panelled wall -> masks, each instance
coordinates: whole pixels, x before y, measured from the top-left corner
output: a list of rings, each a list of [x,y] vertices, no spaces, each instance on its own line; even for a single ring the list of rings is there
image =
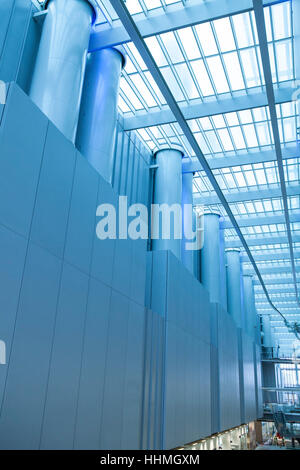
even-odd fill
[[[218,306],[209,304],[208,293],[173,254],[165,252],[147,252],[147,240],[99,240],[96,236],[96,208],[101,202],[117,205],[119,196],[96,172],[76,149],[47,119],[16,84],[11,83],[9,89],[7,103],[2,111],[0,131],[0,337],[6,342],[8,363],[0,368],[0,449],[71,448],[122,449],[131,448],[172,448],[242,423],[238,369],[238,343],[237,330],[231,317]],[[116,155],[122,162],[114,174],[114,184],[133,201],[148,201],[150,158],[133,138],[122,136],[120,127]],[[253,381],[247,379],[249,370],[253,370],[248,339],[244,347],[245,367],[244,392],[246,409],[260,393],[253,388]]]
[[[0,337],[6,342],[8,363],[0,368],[0,397],[1,403],[0,448],[139,448],[141,435],[144,353],[146,260],[146,241],[116,240],[99,241],[96,237],[96,205],[102,202],[117,204],[117,195],[76,150],[46,118],[16,85],[11,84],[0,128],[0,277],[1,281],[0,298]],[[143,168],[132,182],[133,188],[143,174]]]

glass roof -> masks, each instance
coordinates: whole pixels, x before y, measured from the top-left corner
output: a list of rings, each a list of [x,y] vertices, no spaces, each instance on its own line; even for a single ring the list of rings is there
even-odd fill
[[[239,12],[237,3],[235,14],[225,14],[219,19],[186,25],[178,29],[164,26],[166,14],[171,11],[179,15],[189,6],[205,6],[207,0],[126,0],[126,6],[138,26],[154,18],[156,27],[155,34],[148,33],[145,42],[176,100],[187,117],[188,123],[222,190],[256,260],[273,302],[289,320],[300,321],[300,312],[295,296],[288,242],[272,126],[266,93],[263,67],[254,10]],[[184,147],[187,161],[196,165],[194,180],[194,204],[205,204],[210,211],[218,210],[222,216],[226,246],[240,246],[239,240],[205,173],[197,163],[194,153],[173,116],[152,76],[133,43],[125,41],[122,45],[128,58],[120,81],[119,111],[125,123],[134,120],[134,125],[127,130],[134,131],[149,150],[164,144],[180,143]],[[300,289],[300,154],[297,140],[300,127],[298,103],[292,100],[292,94],[284,91],[294,88],[294,80],[300,79],[297,75],[294,57],[298,54],[293,23],[292,1],[269,2],[264,8],[264,13],[275,99],[281,93],[276,105],[281,147],[287,155],[284,166],[296,268]],[[101,32],[120,27],[121,23],[108,0],[95,0],[99,7],[96,30]],[[261,286],[255,277],[256,308],[259,314],[271,314],[272,324],[282,326],[282,320],[267,302]],[[243,271],[254,272],[242,248]],[[213,0],[209,10],[213,12]]]

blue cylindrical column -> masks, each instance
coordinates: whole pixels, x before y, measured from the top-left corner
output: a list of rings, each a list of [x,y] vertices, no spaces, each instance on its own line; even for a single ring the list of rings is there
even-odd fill
[[[112,183],[114,150],[116,127],[118,111],[117,107],[119,92],[119,87],[121,72],[125,60],[120,51],[114,48],[107,48],[92,53],[88,56],[78,128],[76,142],[78,148],[91,164],[101,175],[108,183]]]
[[[157,151],[155,155],[158,167],[155,174],[154,193],[154,206],[152,212],[152,248],[154,251],[169,250],[181,260],[182,226],[182,212],[181,208],[182,198],[182,158],[184,154],[182,148],[175,146],[171,148],[162,148]],[[169,234],[167,225],[169,221],[171,221]],[[166,216],[160,216],[163,211]],[[173,211],[174,217],[170,215]]]
[[[238,328],[242,328],[243,324],[242,313],[242,296],[241,291],[242,285],[241,274],[240,249],[226,249],[227,275],[227,299],[228,313],[233,317]]]
[[[271,324],[270,319],[270,315],[264,315],[262,316],[263,328],[263,332],[264,334],[263,339],[263,343],[264,347],[271,347],[273,346],[272,335]]]
[[[227,284],[226,277],[227,279],[226,266],[225,245],[224,229],[222,227],[220,230],[220,302],[226,312],[227,310]]]
[[[183,263],[190,272],[194,274],[194,251],[187,249],[188,244],[192,242],[193,232],[194,228],[193,213],[193,173],[182,173],[182,232],[183,238],[182,236],[181,258]]]
[[[210,301],[214,303],[220,303],[220,214],[216,213],[204,213],[204,243],[201,252],[201,282],[208,291],[210,296]]]
[[[45,20],[33,75],[30,93],[30,97],[67,138],[74,142],[77,128],[85,66],[92,21],[95,14],[90,2],[86,0],[50,0],[47,7],[48,11]]]
[[[244,274],[243,276],[244,296],[244,300],[245,322],[245,328],[250,337],[255,341],[256,337],[257,323],[257,318],[255,306],[254,294],[253,277],[252,275]]]

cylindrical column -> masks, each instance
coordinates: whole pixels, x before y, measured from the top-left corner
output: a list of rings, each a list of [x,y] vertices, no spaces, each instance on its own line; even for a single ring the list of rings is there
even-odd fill
[[[242,296],[241,291],[242,285],[241,274],[240,249],[226,249],[227,273],[227,299],[228,313],[233,317],[238,328],[242,328],[243,324],[242,313]]]
[[[118,111],[117,107],[121,72],[125,60],[120,51],[114,48],[107,48],[92,53],[88,56],[78,128],[76,142],[78,148],[91,164],[101,175],[108,183],[112,183],[114,150],[116,127]]]
[[[183,263],[190,272],[194,274],[194,251],[187,249],[188,244],[192,242],[194,221],[193,223],[193,173],[183,173],[182,177],[182,237],[181,258]]]
[[[210,296],[210,301],[214,303],[220,303],[220,214],[216,213],[204,213],[204,243],[201,252],[201,282],[208,291]]]
[[[271,328],[270,315],[264,315],[262,316],[263,328],[264,335],[263,338],[263,343],[264,347],[271,347],[273,346],[272,341],[272,332]]]
[[[227,311],[227,285],[226,276],[227,278],[226,269],[226,263],[225,248],[225,244],[224,229],[221,229],[220,232],[220,301],[225,311]]]
[[[254,341],[256,338],[257,321],[257,317],[255,307],[254,292],[253,279],[253,275],[243,274],[244,297],[244,301],[245,321],[245,328],[247,332]]]
[[[74,142],[75,138],[80,107],[81,95],[88,47],[92,21],[95,14],[91,4],[86,0],[49,0],[41,38],[31,85],[30,95],[32,99],[46,115],[68,139]]]
[[[152,212],[152,247],[154,251],[169,250],[181,260],[182,224],[182,212],[181,208],[182,196],[182,164],[183,150],[179,147],[175,146],[171,148],[163,148],[157,151],[155,155],[158,167],[155,174],[154,195],[154,206]]]

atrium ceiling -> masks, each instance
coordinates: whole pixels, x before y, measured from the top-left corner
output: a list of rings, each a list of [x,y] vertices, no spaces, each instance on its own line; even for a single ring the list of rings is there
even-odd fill
[[[126,0],[126,5],[191,129],[238,223],[257,264],[273,303],[289,322],[300,322],[300,309],[297,301],[291,263],[289,243],[270,107],[265,80],[264,57],[257,27],[253,0]],[[163,144],[181,143],[185,149],[184,172],[194,171],[194,204],[220,211],[225,232],[226,247],[241,247],[244,273],[255,273],[232,225],[207,176],[141,56],[108,0],[94,0],[99,6],[98,19],[91,37],[90,50],[119,45],[126,51],[127,61],[121,78],[119,108],[127,132],[136,132],[150,151]],[[269,56],[283,163],[298,289],[300,285],[300,148],[298,144],[300,84],[299,43],[300,27],[299,0],[265,1],[263,3]],[[256,306],[259,314],[269,314],[282,350],[289,350],[296,339],[293,333],[289,332],[280,316],[268,303],[259,281],[255,279]]]

